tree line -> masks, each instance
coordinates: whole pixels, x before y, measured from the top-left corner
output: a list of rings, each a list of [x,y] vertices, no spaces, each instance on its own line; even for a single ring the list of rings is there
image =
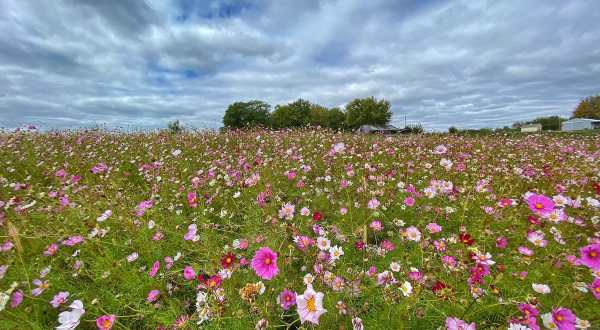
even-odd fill
[[[389,101],[372,97],[354,99],[342,109],[336,107],[330,108],[302,99],[281,105],[276,105],[274,109],[266,102],[258,100],[253,100],[245,102],[236,102],[229,105],[223,117],[223,124],[225,128],[269,127],[278,129],[283,128],[291,128],[309,126],[316,126],[325,127],[337,130],[346,129],[355,129],[365,124],[380,125],[388,125],[392,115]]]
[[[600,119],[600,95],[595,96],[590,96],[582,99],[572,113],[571,118],[577,118]],[[560,130],[563,122],[569,119],[554,115],[554,116],[540,117],[527,121],[518,121],[512,124],[512,127],[516,129],[528,124],[542,124],[542,130]]]

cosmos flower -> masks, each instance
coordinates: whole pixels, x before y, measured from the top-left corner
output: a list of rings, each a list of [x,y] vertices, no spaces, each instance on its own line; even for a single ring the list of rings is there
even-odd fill
[[[445,321],[446,330],[476,330],[476,325],[473,321],[473,323],[467,323],[464,321],[457,318],[452,317],[448,317]]]
[[[58,330],[70,330],[74,329],[79,325],[81,316],[85,313],[83,304],[80,300],[76,300],[68,307],[72,310],[68,311],[64,311],[59,314],[58,321],[60,324],[55,328]]]
[[[279,270],[277,264],[277,254],[268,247],[262,247],[258,250],[257,250],[251,262],[251,265],[256,274],[261,278],[266,280],[270,280],[278,274]]]
[[[96,320],[96,325],[99,330],[111,330],[116,319],[116,315],[104,315],[99,317]]]
[[[571,310],[563,307],[559,307],[552,310],[552,320],[557,326],[559,330],[575,330],[576,321],[576,317]]]
[[[50,304],[55,308],[57,308],[68,300],[69,292],[58,292],[60,293],[56,294],[50,302]]]
[[[303,294],[296,297],[297,309],[300,319],[301,323],[303,324],[307,321],[318,325],[320,316],[326,312],[327,310],[323,308],[323,300],[324,294],[321,292],[316,292],[309,286]]]
[[[287,311],[288,310],[293,306],[296,304],[296,293],[285,288],[279,295],[277,298],[277,301],[283,309]]]
[[[156,289],[149,291],[147,298],[146,297],[146,301],[151,303],[156,301],[158,298],[160,294],[160,291]]]
[[[532,287],[535,292],[542,294],[549,294],[551,291],[550,287],[548,285],[544,284],[532,283]]]
[[[196,276],[196,274],[194,270],[191,266],[185,266],[184,269],[183,273],[184,279],[189,280],[193,280]]]
[[[580,263],[592,269],[600,269],[600,242],[595,244],[591,244],[584,247],[580,249],[581,258],[580,256]]]
[[[595,277],[591,284],[590,283],[589,288],[595,298],[600,301],[600,279],[599,277]]]
[[[546,196],[539,194],[531,194],[527,199],[528,205],[531,211],[541,216],[548,214],[554,210],[555,205],[552,199]]]
[[[290,203],[287,203],[283,205],[278,214],[280,219],[290,220],[293,218],[295,211],[295,207],[294,205]]]

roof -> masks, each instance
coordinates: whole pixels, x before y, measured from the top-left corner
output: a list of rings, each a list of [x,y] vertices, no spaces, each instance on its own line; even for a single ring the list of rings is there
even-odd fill
[[[600,119],[582,118],[573,118],[566,121],[564,122],[600,122]]]
[[[521,128],[536,127],[542,127],[542,125],[538,123],[535,123],[531,124],[525,124],[520,126]]]
[[[370,130],[374,131],[385,130],[398,130],[400,129],[392,125],[378,125],[364,124],[366,125],[362,125],[358,128],[361,130]]]

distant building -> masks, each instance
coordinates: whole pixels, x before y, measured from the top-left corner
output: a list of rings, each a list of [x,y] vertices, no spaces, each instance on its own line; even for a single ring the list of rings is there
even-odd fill
[[[574,131],[590,129],[600,129],[600,120],[596,119],[580,118],[573,118],[562,123],[561,131]]]
[[[361,125],[360,127],[356,129],[355,133],[366,133],[364,134],[376,133],[389,134],[404,133],[409,131],[409,129],[405,128],[398,128],[392,125]]]
[[[538,123],[534,124],[525,124],[521,126],[520,127],[520,131],[523,132],[538,132],[542,131],[542,125]]]

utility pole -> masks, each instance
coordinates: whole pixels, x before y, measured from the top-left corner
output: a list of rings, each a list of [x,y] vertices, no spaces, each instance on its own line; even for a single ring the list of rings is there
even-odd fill
[[[406,115],[404,116],[405,122],[405,127],[407,127],[406,122]]]

